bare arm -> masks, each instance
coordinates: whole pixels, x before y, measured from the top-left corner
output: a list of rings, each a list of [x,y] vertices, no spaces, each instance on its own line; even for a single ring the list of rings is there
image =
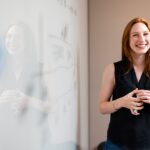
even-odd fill
[[[130,109],[132,114],[136,115],[140,115],[139,114],[138,112],[134,112],[133,110],[139,110],[143,109],[142,104],[143,103],[139,103],[139,99],[133,97],[133,96],[137,91],[137,89],[134,90],[130,93],[124,96],[113,101],[110,100],[112,95],[113,90],[115,86],[115,77],[114,64],[109,64],[105,69],[103,74],[101,87],[100,92],[99,108],[101,113],[104,114],[109,114],[115,112],[121,108],[124,107]],[[138,105],[136,104],[134,103],[138,103]]]

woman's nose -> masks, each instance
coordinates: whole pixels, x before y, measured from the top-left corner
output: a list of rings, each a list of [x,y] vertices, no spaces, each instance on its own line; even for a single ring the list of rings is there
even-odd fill
[[[140,41],[144,41],[145,39],[144,35],[140,35],[139,38]]]

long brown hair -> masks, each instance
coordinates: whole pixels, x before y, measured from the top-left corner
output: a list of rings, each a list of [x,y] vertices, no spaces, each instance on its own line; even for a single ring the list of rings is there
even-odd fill
[[[123,59],[126,63],[127,61],[126,71],[124,72],[127,72],[132,68],[133,64],[133,59],[131,53],[132,50],[130,46],[130,33],[132,28],[134,24],[138,23],[142,23],[146,25],[149,31],[150,31],[150,25],[148,21],[146,19],[142,18],[135,18],[131,20],[126,26],[123,33],[122,40],[122,61]],[[144,72],[150,79],[150,56],[149,58],[150,54],[150,49],[149,49],[146,54],[145,57],[145,67]]]

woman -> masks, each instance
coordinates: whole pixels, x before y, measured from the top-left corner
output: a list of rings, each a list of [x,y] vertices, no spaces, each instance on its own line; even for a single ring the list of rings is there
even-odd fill
[[[150,150],[150,88],[150,35],[150,26],[148,22],[143,18],[135,18],[127,24],[124,30],[122,38],[122,60],[109,65],[105,69],[103,75],[101,88],[100,93],[100,103],[99,107],[102,114],[111,114],[109,126],[107,134],[107,140],[105,150]]]
[[[48,100],[41,99],[41,95],[40,91],[42,91],[39,86],[38,69],[34,44],[34,40],[30,31],[29,27],[22,23],[14,24],[10,26],[6,34],[5,39],[5,49],[6,61],[5,67],[0,74],[0,120],[1,124],[0,131],[0,146],[4,150],[12,149],[17,150],[17,149],[22,150],[42,150],[46,149],[45,146],[47,144],[50,137],[48,119],[49,106]],[[9,144],[5,141],[10,141]]]
[[[29,28],[23,24],[12,24],[14,25],[10,25],[5,35],[4,43],[5,47],[4,49],[5,51],[5,67],[2,72],[0,76],[1,85],[0,86],[0,95],[9,90],[9,94],[15,94],[15,93],[23,95],[26,94],[30,95],[33,88],[32,80],[33,81],[35,70],[35,60],[33,56],[34,50],[35,49],[33,45],[34,45],[33,39],[31,40],[32,34],[29,34],[31,30],[26,30]],[[32,45],[28,42],[32,41]]]

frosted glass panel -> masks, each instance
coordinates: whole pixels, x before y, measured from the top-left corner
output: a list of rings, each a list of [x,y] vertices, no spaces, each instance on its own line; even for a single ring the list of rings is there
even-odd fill
[[[78,111],[77,67],[78,29],[78,0],[15,0],[11,1],[5,0],[0,0],[1,5],[0,6],[1,13],[0,14],[1,21],[0,32],[0,120],[1,124],[0,129],[0,149],[5,150],[73,150],[77,149],[77,139]]]

